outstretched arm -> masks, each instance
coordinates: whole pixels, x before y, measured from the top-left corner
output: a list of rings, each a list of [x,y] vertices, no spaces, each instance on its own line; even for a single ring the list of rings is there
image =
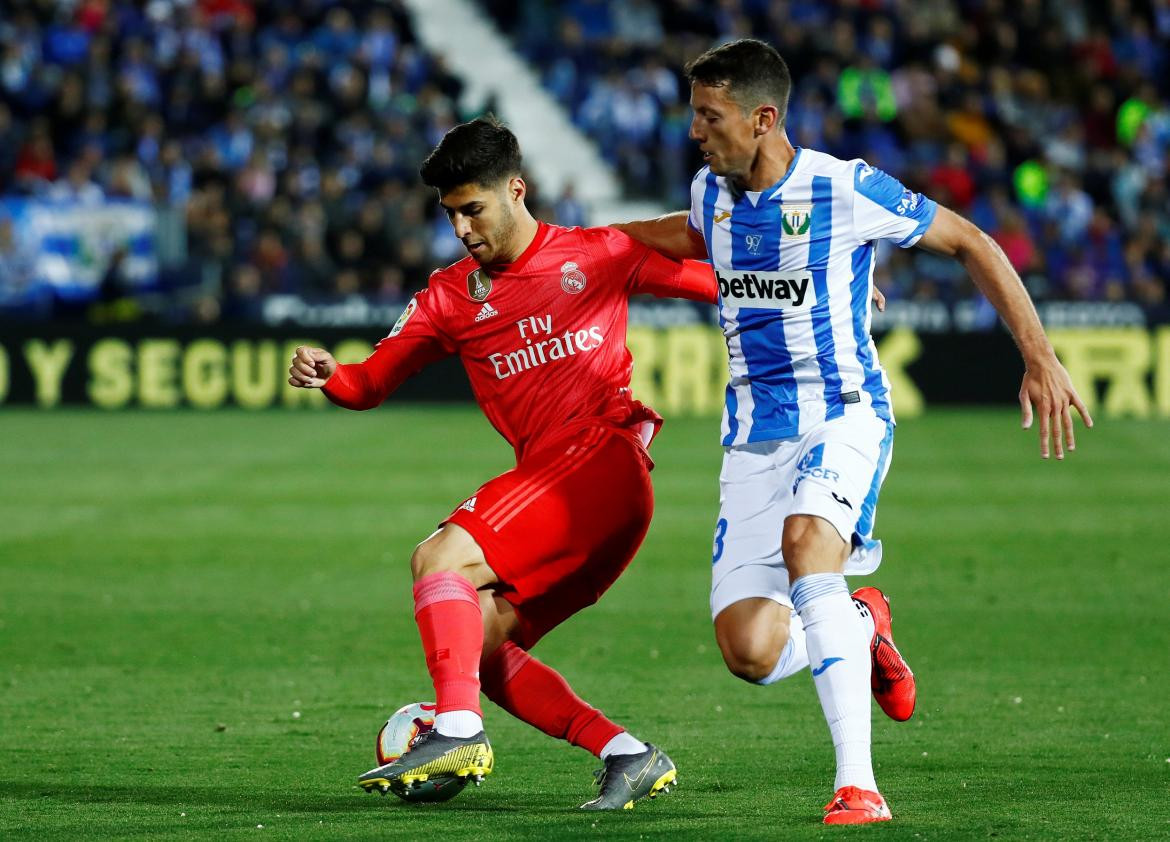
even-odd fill
[[[687,211],[678,211],[652,219],[608,225],[666,256],[678,260],[706,260],[708,255],[703,237],[689,225]],[[877,309],[884,312],[886,300],[883,294],[874,286],[872,294],[873,301]],[[695,269],[691,268],[687,271],[691,278],[697,277]],[[696,296],[686,295],[682,297],[694,297],[699,300]]]
[[[300,345],[295,351],[289,371],[288,384],[298,388],[321,388],[332,402],[347,409],[364,410],[376,407],[406,378],[407,372],[398,373],[402,368],[384,359],[374,359],[379,356],[377,352],[361,364],[340,365],[326,349]]]
[[[331,402],[348,409],[363,410],[377,407],[405,380],[426,365],[455,351],[444,340],[417,303],[427,293],[423,290],[410,301],[389,335],[378,343],[374,351],[365,361],[355,364],[339,364],[326,349],[304,346],[297,347],[289,371],[288,384],[300,388],[321,388]]]
[[[1040,451],[1043,458],[1049,458],[1051,437],[1057,459],[1063,459],[1065,445],[1070,451],[1076,448],[1070,407],[1075,407],[1087,427],[1094,426],[1090,415],[1048,340],[1032,302],[1018,275],[998,245],[975,225],[940,205],[937,215],[917,245],[935,253],[956,258],[970,274],[975,283],[1005,321],[1023,357],[1026,368],[1019,396],[1024,429],[1032,426],[1034,406],[1040,415]]]
[[[632,238],[675,260],[691,259],[705,260],[708,256],[703,237],[689,225],[687,211],[679,211],[652,219],[613,224],[609,226],[625,233]]]

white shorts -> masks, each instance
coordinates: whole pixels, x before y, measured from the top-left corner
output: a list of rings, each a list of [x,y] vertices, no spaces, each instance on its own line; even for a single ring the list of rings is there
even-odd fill
[[[814,515],[829,521],[853,550],[845,565],[845,574],[858,575],[872,573],[881,563],[881,543],[871,539],[880,487],[888,470],[893,442],[894,424],[860,411],[820,424],[799,437],[726,447],[720,478],[720,512],[714,536],[711,599],[712,618],[738,600],[755,597],[768,598],[791,608],[789,575],[780,552],[784,520],[793,514]]]

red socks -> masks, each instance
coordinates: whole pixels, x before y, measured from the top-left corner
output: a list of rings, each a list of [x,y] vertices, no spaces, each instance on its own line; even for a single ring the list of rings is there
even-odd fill
[[[482,615],[477,591],[467,579],[453,572],[428,574],[414,583],[415,618],[419,629],[427,665],[433,681],[438,713],[467,710],[482,716],[479,698],[480,684],[478,669],[483,647]]]
[[[465,710],[483,716],[480,704],[480,660],[483,643],[482,616],[477,592],[468,580],[453,572],[427,574],[414,584],[415,616],[436,695],[437,713]],[[624,730],[578,697],[561,676],[509,640],[482,663],[483,692],[506,711],[549,735],[583,748],[598,756],[607,743]]]
[[[507,641],[482,663],[483,692],[494,702],[516,717],[553,737],[583,748],[598,756],[609,741],[624,730],[577,696],[557,672],[534,658],[511,641]]]

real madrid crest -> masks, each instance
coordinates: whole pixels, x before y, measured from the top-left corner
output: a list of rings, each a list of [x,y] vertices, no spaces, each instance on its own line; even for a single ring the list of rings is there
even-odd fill
[[[586,285],[587,280],[585,274],[581,271],[576,263],[572,261],[568,261],[563,264],[561,268],[562,273],[561,284],[563,290],[568,293],[573,294],[577,294],[583,291]]]
[[[491,290],[492,284],[490,276],[479,267],[467,276],[467,287],[469,296],[476,301],[484,301],[488,296]]]

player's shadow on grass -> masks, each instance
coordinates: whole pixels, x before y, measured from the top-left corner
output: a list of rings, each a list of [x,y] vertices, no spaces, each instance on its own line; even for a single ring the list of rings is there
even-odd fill
[[[202,786],[162,785],[144,783],[131,786],[103,785],[62,785],[58,782],[32,782],[0,781],[0,797],[28,801],[49,800],[74,804],[125,804],[170,805],[180,810],[201,807],[228,807],[294,814],[364,812],[373,807],[396,806],[372,802],[369,796],[355,789],[352,793],[345,791],[327,795],[305,791],[265,792],[247,791],[243,783],[239,788]]]
[[[0,781],[0,798],[28,801],[46,800],[74,804],[139,804],[169,806],[182,810],[203,807],[223,807],[288,814],[341,813],[361,813],[373,810],[396,810],[407,814],[456,809],[460,811],[491,812],[543,811],[549,809],[547,804],[499,803],[494,799],[486,802],[482,799],[439,805],[410,805],[392,796],[371,796],[354,787],[352,791],[340,790],[335,794],[323,795],[319,792],[304,789],[281,792],[246,791],[244,784],[237,788],[226,787],[137,784],[122,786],[97,784],[61,786],[59,782]]]
[[[124,786],[99,784],[62,786],[59,782],[0,781],[0,798],[24,801],[46,801],[79,805],[132,804],[168,806],[181,811],[201,808],[229,808],[257,812],[262,811],[291,815],[329,813],[365,813],[374,810],[390,810],[400,815],[425,815],[436,811],[482,813],[520,813],[525,814],[599,816],[604,814],[578,812],[573,795],[567,793],[555,803],[549,803],[547,796],[534,796],[530,793],[495,792],[488,798],[470,798],[439,805],[410,805],[391,796],[380,798],[354,790],[325,795],[312,791],[258,792],[226,787],[137,784]],[[637,814],[641,824],[711,816],[718,814],[673,797],[669,804],[640,805]]]

